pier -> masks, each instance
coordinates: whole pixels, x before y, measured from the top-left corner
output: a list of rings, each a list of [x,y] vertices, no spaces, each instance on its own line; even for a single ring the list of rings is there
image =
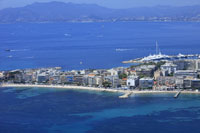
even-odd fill
[[[127,98],[134,92],[128,92],[123,95],[118,97],[121,98]]]
[[[185,55],[181,54],[175,55],[164,55],[160,53],[158,54],[152,55],[146,56],[148,57],[139,58],[131,60],[126,61],[122,61],[122,63],[126,64],[131,63],[146,63],[154,61],[158,61],[173,60],[178,60],[182,59],[183,60],[190,59],[188,60],[193,59],[200,59],[200,55],[198,54]]]
[[[181,92],[182,91],[178,91],[174,96],[174,98],[178,98]]]

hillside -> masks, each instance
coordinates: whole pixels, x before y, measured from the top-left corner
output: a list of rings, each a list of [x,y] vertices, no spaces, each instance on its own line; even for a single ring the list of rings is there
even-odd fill
[[[175,7],[166,6],[146,7],[137,8],[123,9],[111,9],[103,7],[93,4],[75,4],[71,3],[53,2],[47,3],[36,3],[24,7],[16,8],[9,8],[0,10],[0,23],[27,22],[63,22],[68,21],[72,22],[77,21],[200,21],[200,6]]]

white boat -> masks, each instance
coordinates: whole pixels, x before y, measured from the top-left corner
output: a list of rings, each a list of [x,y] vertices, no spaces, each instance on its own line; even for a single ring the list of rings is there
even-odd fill
[[[115,49],[117,51],[115,52],[120,52],[130,50],[128,49],[124,49],[119,48]]]
[[[9,56],[8,57],[8,58],[12,58],[14,56],[11,55]]]
[[[142,61],[146,61],[157,60],[171,58],[167,55],[165,55],[161,53],[158,49],[158,45],[156,41],[156,54],[152,55],[150,54],[149,56],[145,57],[142,59],[140,60]]]
[[[168,55],[164,55],[160,53],[158,54],[150,55],[146,57],[145,57],[140,61],[148,61],[155,60],[166,59],[170,57]]]
[[[187,56],[180,53],[176,56],[179,58],[182,58]]]
[[[66,37],[71,37],[71,34],[66,34],[68,33],[64,34]]]

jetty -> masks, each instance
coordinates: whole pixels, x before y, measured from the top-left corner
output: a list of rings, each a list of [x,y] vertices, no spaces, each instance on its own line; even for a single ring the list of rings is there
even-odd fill
[[[123,95],[118,97],[122,99],[123,98],[128,98],[131,94],[132,96],[133,92],[128,92]]]
[[[181,91],[178,91],[174,96],[174,98],[178,98],[181,93]]]
[[[159,49],[157,41],[156,42],[156,53],[152,55],[151,54],[148,56],[141,58],[139,58],[131,60],[126,61],[122,61],[122,63],[126,64],[131,63],[147,63],[157,61],[155,62],[160,61],[164,61],[169,60],[167,61],[171,60],[169,61],[174,60],[178,60],[183,59],[183,60],[187,59],[191,60],[189,59],[200,59],[200,55],[198,54],[191,54],[185,55],[180,53],[177,55],[166,55],[161,53],[161,51],[159,51]]]

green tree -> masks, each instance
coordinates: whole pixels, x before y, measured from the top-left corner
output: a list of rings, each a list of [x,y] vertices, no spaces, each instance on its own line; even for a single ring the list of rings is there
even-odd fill
[[[103,87],[107,88],[110,87],[111,87],[111,83],[107,81],[106,81],[102,83]]]
[[[167,62],[163,61],[161,61],[157,63],[156,66],[158,68],[160,68],[162,64],[163,65]]]
[[[120,79],[127,78],[127,74],[123,73],[118,75],[120,76],[119,77]]]

